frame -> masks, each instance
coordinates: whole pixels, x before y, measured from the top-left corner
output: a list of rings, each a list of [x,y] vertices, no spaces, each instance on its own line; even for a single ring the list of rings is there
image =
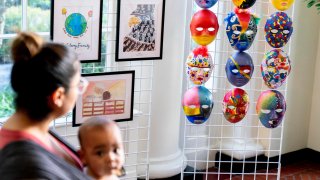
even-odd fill
[[[77,101],[73,113],[73,119],[72,126],[79,126],[89,118],[98,116],[107,118],[118,122],[123,121],[128,121],[133,119],[133,101],[134,83],[135,71],[119,71],[117,72],[112,72],[89,74],[83,74],[82,76],[86,78],[89,82],[88,87],[85,93],[80,96]]]
[[[50,36],[51,40],[55,42],[62,43],[67,46],[74,50],[78,54],[78,59],[82,62],[101,62],[101,39],[102,17],[102,4],[103,0],[80,0],[82,1],[74,0],[51,0],[51,27]]]
[[[163,30],[164,22],[165,4],[165,0],[118,0],[117,32],[116,39],[116,61],[150,60],[162,59]]]

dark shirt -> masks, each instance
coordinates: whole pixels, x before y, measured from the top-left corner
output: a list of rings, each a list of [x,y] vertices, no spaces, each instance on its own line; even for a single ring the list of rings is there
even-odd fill
[[[9,144],[4,147],[0,152],[0,177],[7,180],[34,179],[45,179],[56,180],[60,179],[67,180],[88,180],[89,178],[82,172],[78,169],[64,161],[63,159],[53,154],[42,147],[31,141],[17,141]]]

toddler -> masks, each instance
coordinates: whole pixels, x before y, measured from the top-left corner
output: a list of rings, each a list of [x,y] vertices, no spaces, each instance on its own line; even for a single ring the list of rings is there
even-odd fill
[[[85,170],[88,175],[95,179],[100,180],[113,180],[118,179],[118,177],[123,171],[122,167],[124,162],[124,154],[122,140],[120,130],[116,123],[113,121],[101,118],[95,117],[89,119],[84,123],[83,123],[79,129],[78,136],[81,148],[79,152],[81,160],[86,167]]]

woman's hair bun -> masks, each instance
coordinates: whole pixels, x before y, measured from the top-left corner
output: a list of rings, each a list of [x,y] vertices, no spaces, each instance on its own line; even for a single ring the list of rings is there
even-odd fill
[[[44,40],[40,36],[34,33],[30,32],[21,32],[19,33],[18,33],[16,38],[13,40],[11,48],[11,53],[12,59],[14,62],[15,63],[23,61],[25,62],[29,60],[38,53],[42,46],[44,42]]]

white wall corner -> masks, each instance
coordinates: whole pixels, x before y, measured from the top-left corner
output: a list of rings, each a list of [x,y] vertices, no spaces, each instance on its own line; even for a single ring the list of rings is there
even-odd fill
[[[292,69],[287,81],[287,94],[286,98],[287,104],[286,119],[283,125],[284,127],[283,137],[282,154],[306,148],[308,143],[309,129],[312,105],[312,97],[314,85],[314,81],[319,79],[315,79],[316,61],[319,29],[320,25],[319,17],[313,8],[307,9],[305,1],[295,1],[294,8],[293,22],[294,30],[290,42],[290,50],[289,55],[291,62]]]

